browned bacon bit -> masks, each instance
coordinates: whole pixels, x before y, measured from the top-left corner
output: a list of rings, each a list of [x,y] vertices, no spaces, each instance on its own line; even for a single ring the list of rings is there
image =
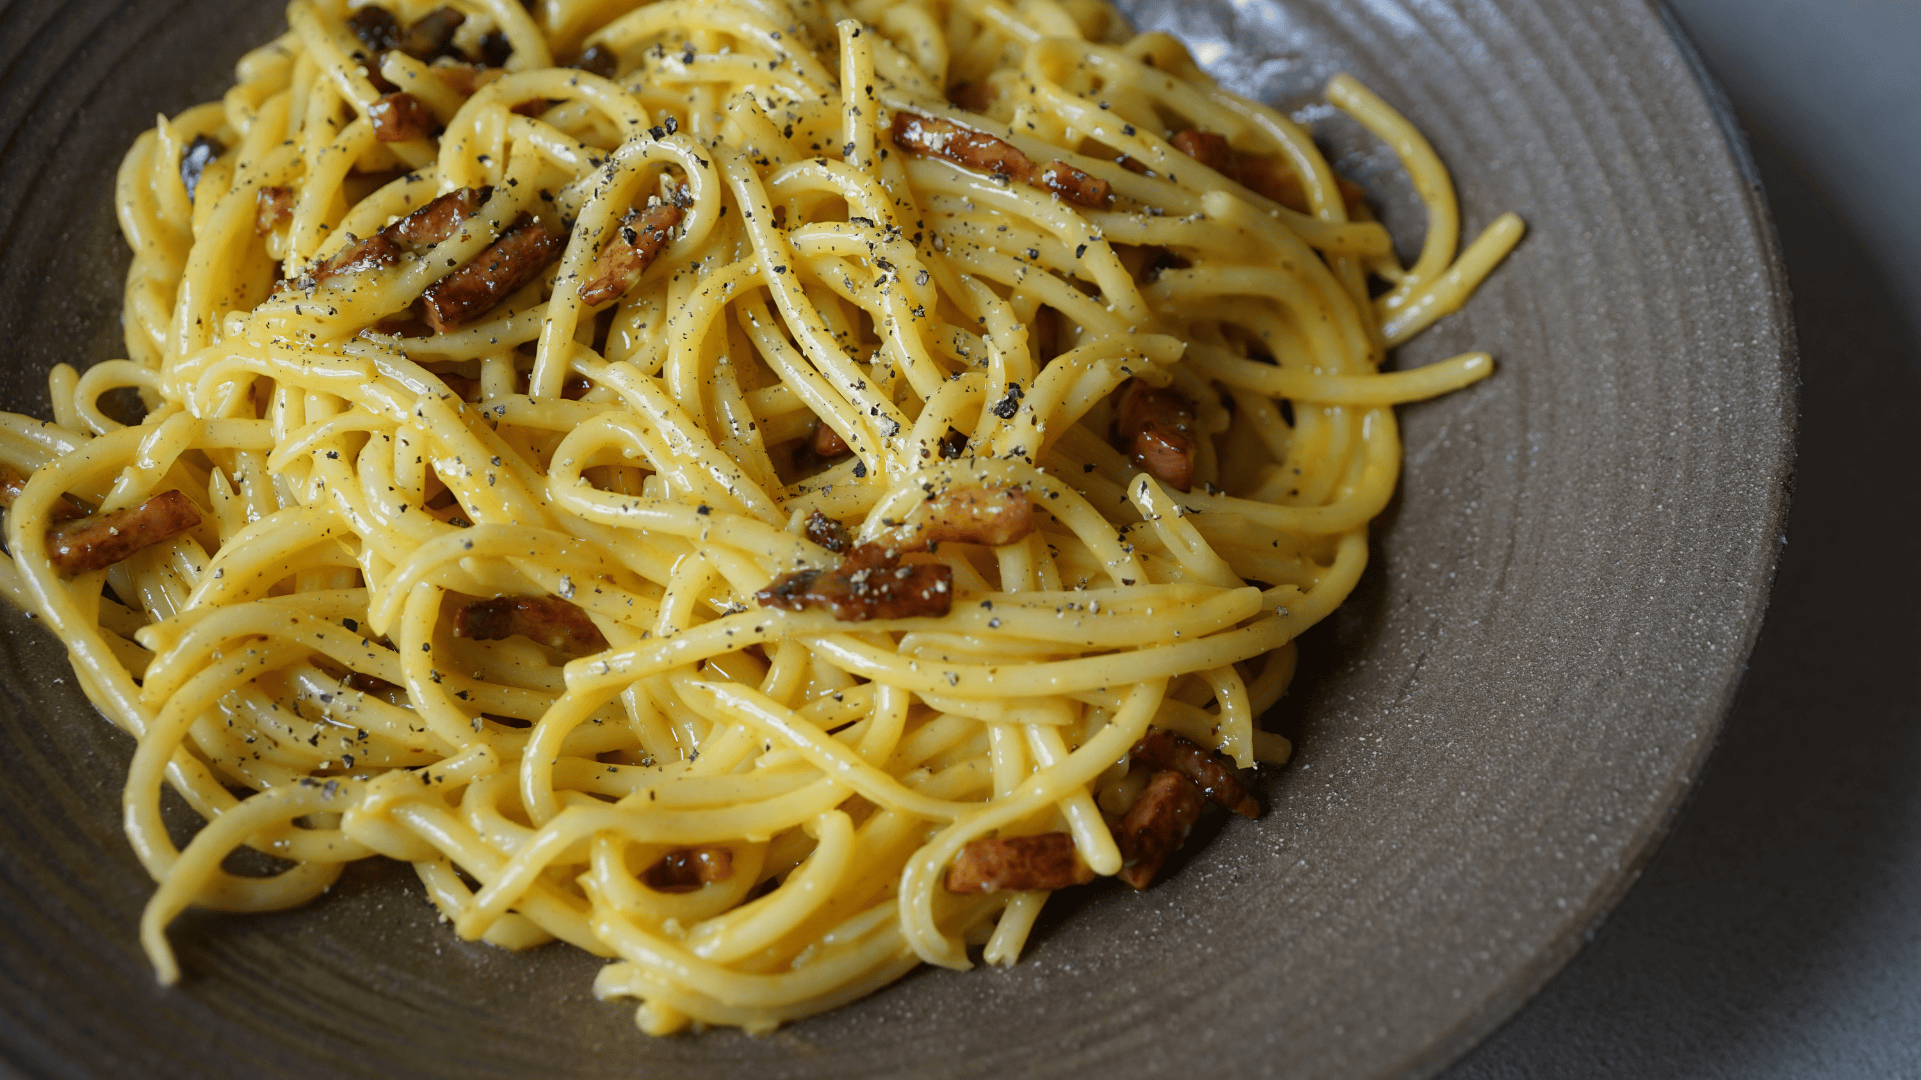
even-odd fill
[[[1260,812],[1259,802],[1244,787],[1231,759],[1216,751],[1209,750],[1181,735],[1157,728],[1151,728],[1130,752],[1130,759],[1156,769],[1173,769],[1193,780],[1208,800],[1246,818],[1256,818]]]
[[[414,317],[409,310],[383,317],[361,333],[381,334],[410,339],[418,339],[431,336],[433,332],[425,323]]]
[[[456,31],[465,21],[466,15],[449,7],[441,7],[424,16],[409,27],[397,46],[403,52],[421,61],[429,61],[448,51]]]
[[[1092,881],[1096,875],[1079,857],[1071,833],[1053,832],[1027,836],[986,838],[970,841],[964,846],[945,875],[945,888],[954,893],[1054,890]]]
[[[1204,165],[1231,178],[1238,178],[1238,170],[1235,164],[1235,156],[1224,136],[1216,133],[1190,129],[1176,133],[1169,141],[1176,149]]]
[[[833,460],[847,455],[850,451],[849,446],[834,428],[823,421],[816,419],[807,449],[821,460]]]
[[[438,64],[430,69],[449,89],[463,97],[470,97],[481,88],[502,77],[504,73],[496,66],[485,66],[466,63]]]
[[[571,66],[603,78],[612,79],[618,72],[618,56],[611,50],[601,45],[597,44],[586,49]]]
[[[950,161],[965,168],[1003,176],[1059,194],[1062,198],[1090,208],[1105,205],[1110,193],[1108,183],[1058,160],[1043,171],[1022,151],[1004,140],[946,120],[898,111],[893,119],[891,131],[895,143],[905,150]]]
[[[1033,162],[1020,150],[1004,140],[961,126],[950,121],[906,112],[896,112],[892,124],[892,138],[904,150],[944,159],[970,169],[1004,175],[1026,182],[1032,179],[1035,171]]]
[[[1305,190],[1297,173],[1278,159],[1250,159],[1231,176],[1250,189],[1290,209],[1306,214],[1310,209]]]
[[[11,506],[25,490],[27,479],[11,467],[0,465],[0,506]],[[85,516],[87,511],[71,501],[70,497],[64,496],[50,505],[49,518],[55,523],[73,520]]]
[[[1147,786],[1123,817],[1114,839],[1123,857],[1123,867],[1117,876],[1138,891],[1150,885],[1167,857],[1180,847],[1199,818],[1204,802],[1200,789],[1181,772],[1163,769],[1152,776]]]
[[[311,270],[302,285],[318,284],[338,274],[349,274],[392,265],[398,262],[403,251],[385,232],[362,240],[347,233],[347,245]]]
[[[398,47],[403,35],[395,16],[387,9],[375,5],[359,9],[347,18],[347,24],[368,51],[375,53]]]
[[[51,563],[58,574],[67,577],[111,566],[142,549],[168,539],[201,523],[201,514],[180,490],[171,490],[152,497],[136,506],[78,520],[50,530],[47,540]]]
[[[440,195],[381,231],[401,244],[414,249],[435,245],[451,237],[461,223],[477,214],[491,193],[491,187],[468,187]]]
[[[848,551],[852,544],[851,534],[843,523],[828,516],[816,509],[806,521],[803,534],[807,540],[831,552],[838,554]]]
[[[1311,213],[1305,187],[1298,173],[1285,161],[1277,157],[1246,156],[1238,158],[1236,179],[1250,189],[1288,208],[1301,213]],[[1359,212],[1365,203],[1365,193],[1356,185],[1337,175],[1334,182],[1350,217]]]
[[[854,547],[841,567],[835,570],[802,570],[783,575],[755,595],[761,606],[796,611],[825,607],[840,621],[945,616],[951,608],[953,596],[951,567],[940,564],[899,565],[897,551],[871,543]]]
[[[424,138],[435,129],[437,122],[431,110],[417,97],[404,91],[396,91],[383,96],[368,106],[367,115],[377,141],[386,142],[403,142]]]
[[[1307,213],[1311,210],[1301,178],[1288,162],[1278,157],[1237,154],[1224,137],[1215,133],[1189,129],[1175,134],[1169,142],[1181,152],[1238,183],[1297,212]],[[1364,192],[1344,178],[1336,176],[1337,188],[1350,215],[1358,211],[1364,201]]]
[[[1027,535],[1034,527],[1033,507],[1023,490],[1012,488],[990,487],[948,489],[929,501],[914,539],[928,545],[951,541],[997,546],[1011,543]]]
[[[225,151],[226,147],[218,139],[202,134],[196,136],[182,152],[179,168],[181,177],[190,203],[194,200],[198,184],[207,166]]]
[[[1083,207],[1097,209],[1106,206],[1111,197],[1111,187],[1108,181],[1096,177],[1062,161],[1055,161],[1041,174],[1038,186],[1055,193],[1065,200]]]
[[[292,188],[281,186],[267,186],[259,189],[256,198],[256,212],[255,227],[257,235],[266,236],[292,216],[294,197]]]
[[[471,262],[426,289],[421,296],[426,322],[437,332],[444,333],[461,328],[487,312],[512,293],[535,279],[560,254],[565,242],[547,230],[543,223],[525,216]]]
[[[1193,432],[1194,404],[1176,389],[1151,386],[1138,380],[1131,380],[1123,391],[1117,415],[1116,434],[1136,465],[1175,489],[1186,491],[1191,486],[1196,446]]]
[[[671,203],[657,203],[636,214],[631,211],[612,239],[597,257],[587,280],[580,285],[578,291],[582,302],[589,306],[598,306],[619,298],[630,290],[663,249],[672,241],[674,231],[684,216],[681,208]]]
[[[725,881],[734,876],[730,850],[722,847],[702,846],[671,850],[645,871],[641,879],[648,888],[661,892],[690,892],[707,884]]]
[[[1145,164],[1127,155],[1121,155],[1115,159],[1116,163],[1125,169],[1138,175],[1150,175],[1150,170]]]
[[[496,640],[518,635],[561,652],[594,653],[609,648],[605,638],[581,608],[555,597],[524,597],[500,596],[492,599],[471,601],[456,613],[453,630],[456,637],[478,640]]]
[[[940,458],[949,460],[957,459],[965,453],[969,444],[969,436],[955,428],[950,426],[946,434],[939,440],[938,451]]]
[[[434,199],[373,236],[363,240],[348,234],[348,244],[333,256],[313,268],[295,285],[302,288],[311,287],[333,276],[393,265],[398,262],[405,249],[435,245],[453,234],[460,223],[477,212],[492,191],[489,187],[460,189]],[[392,316],[376,325],[376,332],[412,337],[427,336],[411,329],[422,324],[408,316]]]

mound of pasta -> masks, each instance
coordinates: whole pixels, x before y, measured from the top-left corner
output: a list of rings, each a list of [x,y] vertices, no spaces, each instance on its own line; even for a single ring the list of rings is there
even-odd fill
[[[1296,121],[1218,88],[1173,37],[1132,33],[1102,0],[380,0],[293,0],[286,35],[246,56],[225,99],[161,119],[126,155],[115,199],[133,259],[125,294],[126,358],[51,373],[54,420],[0,421],[7,550],[0,587],[60,636],[99,711],[138,740],[123,798],[127,836],[158,884],[140,930],[162,981],[179,977],[164,927],[190,904],[234,912],[286,908],[319,897],[353,859],[405,861],[460,936],[521,950],[558,938],[605,959],[595,991],[634,1002],[649,1033],[708,1023],[762,1030],[867,994],[921,963],[1012,962],[1051,891],[1110,875],[1145,889],[1207,808],[1258,815],[1246,770],[1291,748],[1256,722],[1289,685],[1298,637],[1350,593],[1400,468],[1394,405],[1464,386],[1492,371],[1486,353],[1383,374],[1384,351],[1457,307],[1521,236],[1510,214],[1461,251],[1449,177],[1419,134],[1368,90],[1341,76],[1327,97],[1396,150],[1427,206],[1426,238],[1411,266]],[[166,786],[206,820],[184,849],[162,827]],[[266,877],[230,869],[243,846],[282,860]]]

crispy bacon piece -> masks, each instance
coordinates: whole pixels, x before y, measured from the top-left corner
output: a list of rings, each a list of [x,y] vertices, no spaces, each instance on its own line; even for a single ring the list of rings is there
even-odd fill
[[[843,523],[815,510],[804,525],[804,535],[807,540],[836,554],[845,553],[852,545],[852,535]]]
[[[951,608],[953,596],[951,567],[939,564],[899,565],[898,551],[871,543],[854,547],[838,570],[802,570],[783,575],[755,595],[761,606],[796,611],[825,607],[840,621],[945,616]]]
[[[631,289],[663,249],[670,243],[683,215],[681,207],[663,201],[636,213],[631,210],[613,238],[598,256],[587,280],[580,285],[578,291],[582,302],[589,306],[598,306],[617,299]]]
[[[380,74],[381,54],[396,49],[424,62],[455,53],[450,44],[455,31],[466,19],[463,14],[448,7],[438,8],[403,30],[392,11],[378,6],[367,6],[353,13],[345,20],[365,50],[354,53],[354,59],[362,62],[367,78],[379,93],[388,94],[398,89]]]
[[[1275,158],[1252,158],[1240,163],[1232,177],[1250,189],[1302,214],[1310,211],[1305,188],[1296,172],[1284,162]]]
[[[992,83],[984,81],[964,81],[952,87],[948,93],[948,101],[954,106],[976,114],[984,114],[992,105],[997,96],[997,91]]]
[[[1307,213],[1311,210],[1301,178],[1288,162],[1278,157],[1239,154],[1232,150],[1224,137],[1215,133],[1190,129],[1175,134],[1170,141],[1173,146],[1188,156],[1256,192],[1300,213]],[[1350,217],[1364,204],[1365,195],[1361,188],[1336,175],[1336,183]]]
[[[349,274],[392,265],[398,262],[402,252],[400,247],[385,231],[362,240],[349,233],[347,245],[328,259],[312,268],[301,283],[304,287],[317,284],[339,274]]]
[[[902,149],[928,156],[938,157],[970,169],[1003,175],[1025,182],[1031,181],[1035,171],[1034,163],[1019,149],[1002,139],[973,130],[947,120],[898,111],[892,120],[892,138]]]
[[[691,892],[707,884],[729,880],[733,875],[730,849],[713,845],[671,850],[643,873],[641,879],[648,888],[662,892]]]
[[[452,235],[460,223],[475,214],[491,193],[490,187],[460,189],[438,197],[363,241],[349,233],[347,245],[333,256],[314,267],[294,287],[309,288],[338,274],[353,273],[396,264],[406,250],[432,246]],[[425,336],[409,330],[410,317],[393,316],[378,323],[375,330],[382,333],[399,333],[403,336]]]
[[[985,838],[966,843],[945,875],[945,888],[952,893],[969,893],[1008,891],[1054,890],[1092,881],[1096,875],[1079,857],[1071,833],[1053,832],[1028,836]]]
[[[480,89],[504,75],[498,66],[490,66],[467,63],[437,64],[430,69],[451,91],[464,97],[470,97]]]
[[[1185,492],[1191,487],[1195,449],[1190,436],[1181,430],[1169,430],[1152,421],[1136,434],[1129,449],[1134,463],[1176,489]]]
[[[562,652],[591,653],[605,650],[609,646],[604,637],[581,608],[555,597],[499,597],[469,602],[456,613],[453,630],[454,636],[476,640],[496,640],[518,635]]]
[[[421,296],[425,321],[437,332],[446,333],[471,323],[517,290],[535,279],[561,252],[565,242],[539,222],[525,215],[477,258],[426,289]]]
[[[465,21],[466,15],[449,7],[440,7],[413,23],[395,46],[406,54],[424,62],[429,61],[449,51],[455,32]]]
[[[255,227],[257,235],[266,236],[292,216],[294,196],[291,187],[279,186],[266,186],[257,190]]]
[[[361,330],[361,337],[373,334],[384,334],[409,339],[420,339],[432,336],[432,329],[414,316],[410,310],[382,317],[371,326]]]
[[[597,43],[583,51],[572,66],[578,69],[609,79],[614,78],[618,70],[618,55],[611,50]]]
[[[1158,728],[1150,728],[1146,734],[1130,751],[1130,759],[1158,770],[1172,769],[1186,776],[1196,784],[1207,799],[1241,816],[1251,819],[1258,817],[1260,806],[1241,781],[1233,761],[1221,753],[1207,749],[1181,735]]]
[[[206,167],[227,149],[219,140],[203,134],[196,136],[182,152],[179,170],[190,204],[194,200],[198,184]]]
[[[946,160],[972,170],[999,175],[1058,194],[1066,200],[1091,209],[1105,206],[1112,192],[1108,183],[1064,162],[1056,161],[1042,171],[1026,154],[1007,141],[946,120],[907,112],[896,112],[891,129],[894,142],[904,150]]]
[[[1155,772],[1145,789],[1125,814],[1114,837],[1123,857],[1123,867],[1117,876],[1138,891],[1150,885],[1167,857],[1180,847],[1200,816],[1204,803],[1200,788],[1181,772],[1169,769]]]
[[[824,460],[833,460],[844,456],[850,452],[850,448],[835,429],[823,421],[816,419],[808,445],[809,451],[817,457]]]
[[[470,187],[456,190],[437,197],[382,230],[382,234],[411,249],[430,247],[447,239],[455,233],[461,223],[477,214],[491,194],[491,187]]]
[[[201,514],[180,490],[170,490],[154,496],[139,505],[78,520],[49,530],[48,546],[53,567],[63,578],[111,566],[144,548],[166,540],[201,523]]]
[[[1037,185],[1058,195],[1065,200],[1083,207],[1096,209],[1105,207],[1111,198],[1111,187],[1108,181],[1096,177],[1078,168],[1061,161],[1055,161],[1042,172]]]
[[[1185,491],[1191,486],[1196,448],[1193,427],[1195,412],[1193,403],[1176,389],[1151,386],[1138,380],[1131,380],[1122,392],[1117,416],[1116,434],[1136,465],[1178,490]]]
[[[1035,525],[1032,505],[1023,490],[1001,487],[949,488],[928,501],[923,518],[918,524],[914,540],[927,546],[950,541],[996,546],[1014,542],[1032,531]]]
[[[367,115],[377,141],[386,142],[410,141],[426,137],[436,128],[437,121],[432,112],[420,99],[405,91],[395,91],[384,95],[368,107]]]
[[[24,491],[28,479],[10,466],[0,465],[0,506],[10,507]],[[72,501],[70,497],[64,495],[50,506],[49,518],[56,524],[84,517],[89,512]]]
[[[1176,133],[1170,141],[1175,148],[1204,165],[1230,177],[1238,178],[1238,170],[1235,164],[1235,155],[1224,136],[1216,133],[1190,129]]]

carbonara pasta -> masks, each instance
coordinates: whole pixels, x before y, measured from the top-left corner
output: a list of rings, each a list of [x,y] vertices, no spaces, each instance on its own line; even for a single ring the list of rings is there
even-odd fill
[[[1145,888],[1209,801],[1251,817],[1259,809],[1238,771],[1290,752],[1256,721],[1287,689],[1299,636],[1349,594],[1400,466],[1393,405],[1445,393],[1491,373],[1486,353],[1383,374],[1383,352],[1459,306],[1522,233],[1509,214],[1463,249],[1450,179],[1420,134],[1357,82],[1337,77],[1326,95],[1399,154],[1427,208],[1426,238],[1410,266],[1296,121],[1218,88],[1173,37],[1132,33],[1103,0],[610,0],[293,0],[285,36],[245,56],[225,98],[158,121],[127,153],[115,198],[133,258],[125,293],[126,358],[52,373],[53,421],[0,414],[7,549],[0,586],[62,638],[90,699],[138,742],[123,795],[126,835],[157,883],[140,934],[163,982],[180,975],[164,929],[188,905],[257,912],[315,899],[353,859],[404,860],[460,936],[523,950],[557,938],[605,959],[595,991],[633,1002],[648,1033],[704,1024],[762,1030],[867,994],[921,963],[1013,962],[1051,890],[1108,875]],[[182,849],[161,824],[167,786],[206,820]],[[283,860],[269,877],[222,867],[243,846]]]

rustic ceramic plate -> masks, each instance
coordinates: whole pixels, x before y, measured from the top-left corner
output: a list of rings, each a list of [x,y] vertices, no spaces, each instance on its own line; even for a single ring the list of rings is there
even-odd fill
[[[1530,236],[1469,307],[1399,353],[1402,366],[1482,347],[1499,357],[1497,376],[1459,395],[1406,410],[1407,475],[1358,596],[1306,641],[1305,675],[1277,719],[1299,743],[1295,764],[1265,779],[1270,809],[1258,822],[1233,821],[1165,883],[1140,896],[1111,890],[1062,901],[1016,969],[918,973],[870,999],[757,1040],[731,1031],[652,1041],[633,1029],[630,1009],[591,998],[592,959],[553,947],[521,958],[454,939],[403,874],[368,866],[310,910],[250,919],[191,915],[175,927],[187,981],[158,990],[134,941],[149,886],[116,827],[120,779],[131,749],[78,694],[56,643],[17,613],[0,622],[0,1056],[20,1075],[90,1077],[1104,1076],[1418,1077],[1439,1068],[1502,1020],[1566,960],[1631,882],[1707,755],[1762,616],[1778,543],[1792,448],[1794,371],[1785,290],[1761,196],[1737,134],[1672,26],[1643,1],[1144,0],[1130,6],[1143,25],[1178,32],[1234,87],[1294,107],[1336,70],[1351,70],[1408,113],[1454,170],[1469,231],[1511,208],[1528,220]],[[45,369],[117,356],[123,248],[113,222],[110,188],[121,150],[154,115],[218,96],[240,51],[279,32],[281,10],[259,0],[19,0],[0,9],[0,283],[0,407],[45,415]],[[1348,125],[1323,118],[1317,130],[1411,241],[1422,221],[1390,158]]]

